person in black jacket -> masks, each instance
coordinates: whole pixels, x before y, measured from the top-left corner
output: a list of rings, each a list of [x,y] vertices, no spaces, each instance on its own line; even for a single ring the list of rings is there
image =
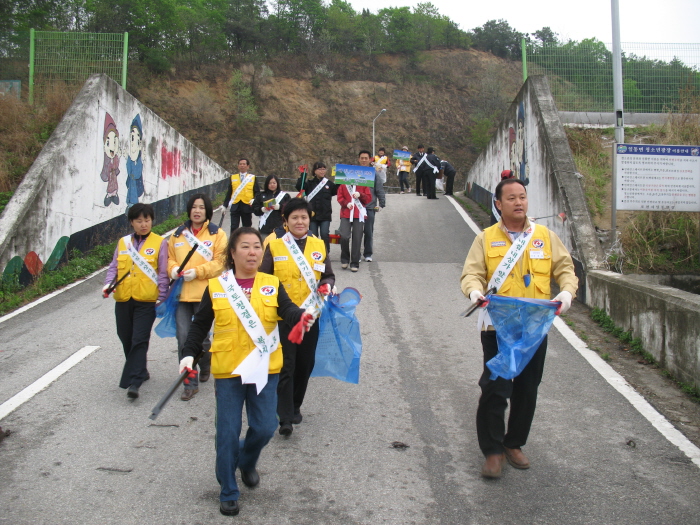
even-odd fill
[[[417,175],[422,177],[423,188],[425,196],[429,199],[439,199],[436,195],[436,177],[440,169],[440,160],[434,153],[434,148],[429,147],[425,156],[421,158],[417,165],[416,169]]]
[[[453,196],[453,191],[454,179],[456,174],[456,170],[449,162],[445,160],[440,160],[440,168],[443,172],[446,179],[445,184],[445,196]]]
[[[424,147],[421,143],[417,147],[417,152],[411,155],[410,162],[413,166],[414,172],[416,176],[416,184],[415,182],[416,194],[417,196],[421,196],[421,190],[422,176],[418,173],[417,168],[422,159],[425,155],[424,151]]]
[[[262,234],[270,234],[277,228],[283,225],[282,209],[291,196],[287,193],[281,190],[281,185],[279,177],[275,175],[268,175],[265,181],[263,191],[255,196],[252,208],[255,215],[260,217],[258,228]],[[275,202],[269,203],[273,198]],[[266,208],[265,203],[269,204]]]
[[[326,248],[326,252],[329,253],[330,239],[329,234],[332,217],[332,199],[337,193],[337,187],[330,179],[325,163],[319,161],[314,164],[312,168],[313,177],[305,181],[304,187],[306,198],[310,205],[312,211],[312,215],[309,229],[313,235],[320,237],[324,241]],[[296,190],[302,190],[302,174],[297,181],[296,186]]]

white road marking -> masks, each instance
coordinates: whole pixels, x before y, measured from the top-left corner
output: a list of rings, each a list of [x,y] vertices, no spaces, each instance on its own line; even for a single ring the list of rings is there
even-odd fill
[[[561,318],[557,317],[553,324],[561,334],[611,386],[628,400],[632,406],[656,428],[665,438],[689,457],[693,463],[700,467],[700,449],[688,439],[651,405],[618,373],[594,351],[589,349],[587,345],[569,328]],[[476,235],[482,230],[475,224],[458,202],[448,196],[449,200]]]
[[[17,408],[50,385],[54,381],[93,352],[101,347],[98,346],[87,346],[82,348],[30,385],[8,400],[0,405],[0,421]]]

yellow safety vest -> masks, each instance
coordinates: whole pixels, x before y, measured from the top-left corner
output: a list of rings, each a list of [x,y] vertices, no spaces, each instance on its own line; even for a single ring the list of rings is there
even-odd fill
[[[117,270],[117,282],[130,270],[129,275],[117,286],[114,292],[114,299],[119,302],[125,302],[132,298],[137,301],[150,302],[155,302],[158,298],[159,293],[158,286],[134,264],[132,259],[127,250],[123,237],[118,243]],[[158,259],[163,237],[151,232],[142,245],[139,252],[145,261],[158,273]]]
[[[282,238],[270,240],[269,245],[274,264],[274,275],[278,277],[284,286],[291,300],[297,305],[301,305],[311,292],[296,263],[290,253]],[[325,264],[326,255],[325,244],[322,240],[310,235],[306,238],[304,255],[310,267],[313,271],[316,281],[320,280],[322,272],[314,269],[314,264],[320,263]]]
[[[497,294],[514,297],[534,298],[550,300],[551,296],[550,284],[551,278],[552,248],[548,229],[540,225],[535,225],[535,230],[521,257],[499,290]],[[489,282],[493,274],[512,244],[507,234],[496,224],[484,230],[484,248],[487,273],[486,281]],[[525,285],[524,275],[531,274],[531,282],[529,286]]]
[[[212,355],[211,366],[211,371],[215,378],[219,379],[232,377],[231,373],[256,347],[231,306],[218,278],[209,279],[209,291],[215,318],[214,323],[212,344],[210,350]],[[257,272],[251,292],[250,304],[262,323],[267,334],[271,333],[275,328],[279,319],[277,312],[278,304],[278,296],[280,283],[277,277],[265,273]],[[270,354],[269,373],[274,374],[280,372],[283,362],[282,350],[279,348]],[[265,295],[260,291],[265,288]]]
[[[253,188],[255,183],[255,175],[250,182],[246,184],[245,188],[241,191],[233,203],[243,202],[247,205],[254,197],[254,192]],[[241,183],[242,179],[241,178],[240,173],[230,175],[232,192],[231,195],[233,195],[238,187]]]

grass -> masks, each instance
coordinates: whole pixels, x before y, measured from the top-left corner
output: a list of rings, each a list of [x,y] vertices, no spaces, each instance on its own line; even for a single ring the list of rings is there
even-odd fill
[[[612,319],[602,309],[596,308],[591,311],[591,318],[599,324],[603,330],[610,333],[623,343],[627,344],[630,352],[641,357],[649,364],[658,365],[655,359],[651,354],[644,350],[641,339],[637,338],[633,338],[631,331],[625,331],[615,325]],[[690,397],[695,403],[700,403],[700,389],[690,384],[675,379],[669,371],[665,369],[661,369],[661,373],[678,385],[680,389]],[[606,361],[610,359],[609,354],[601,355]]]

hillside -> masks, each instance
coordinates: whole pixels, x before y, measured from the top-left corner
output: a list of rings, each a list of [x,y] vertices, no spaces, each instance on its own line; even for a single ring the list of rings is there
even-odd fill
[[[249,157],[256,173],[295,177],[297,166],[320,159],[330,164],[354,162],[358,151],[372,148],[372,121],[384,107],[388,110],[376,122],[376,147],[385,146],[389,151],[407,145],[412,150],[420,142],[435,147],[439,156],[453,163],[462,178],[478,155],[472,136],[472,128],[477,121],[500,115],[521,86],[520,65],[477,50],[438,50],[419,54],[418,59],[400,55],[380,55],[371,62],[349,58],[341,60],[319,74],[302,62],[290,63],[282,60],[264,65],[243,64],[238,66],[243,84],[250,86],[259,117],[257,122],[237,120],[236,103],[231,98],[230,81],[235,68],[224,67],[172,72],[167,76],[156,77],[141,71],[133,72],[137,80],[128,87],[133,94],[224,167],[233,171],[240,156]]]

